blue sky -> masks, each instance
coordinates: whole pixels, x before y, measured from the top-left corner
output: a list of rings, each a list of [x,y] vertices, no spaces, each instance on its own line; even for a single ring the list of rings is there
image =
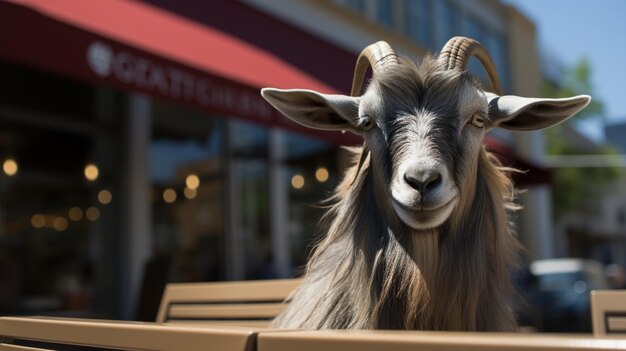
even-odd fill
[[[626,122],[626,0],[504,0],[514,5],[534,21],[537,27],[540,45],[546,47],[566,65],[571,65],[584,57],[588,58],[592,67],[592,82],[594,86],[594,97],[601,99],[605,103],[606,123]]]

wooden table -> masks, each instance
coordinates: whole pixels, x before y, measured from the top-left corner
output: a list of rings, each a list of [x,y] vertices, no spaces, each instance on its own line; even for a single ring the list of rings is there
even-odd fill
[[[502,350],[521,350],[546,351],[569,350],[626,350],[626,339],[617,339],[595,338],[590,334],[558,334],[488,333],[466,333],[444,332],[408,331],[345,331],[329,330],[325,331],[260,332],[258,338],[257,345],[257,351],[331,351],[338,350],[371,351],[375,350],[394,351],[409,350],[414,351],[429,350],[445,351]]]
[[[82,346],[121,350],[174,351],[216,350],[225,351],[255,351],[255,341],[258,330],[243,327],[178,325],[171,325],[155,323],[113,321],[101,320],[37,317],[0,317],[0,342],[0,351],[53,350],[60,348],[67,349],[67,345],[78,345]],[[31,347],[25,349],[16,345],[26,345]]]
[[[0,317],[0,351],[34,351],[67,349],[67,345],[87,346],[92,348],[135,351],[192,351],[197,350],[212,351],[325,351],[346,350],[365,351],[436,350],[440,351],[511,350],[555,351],[560,350],[626,350],[626,339],[599,337],[594,337],[590,334],[541,334],[467,333],[413,331],[343,331],[336,330],[316,331],[278,330],[229,326],[208,326],[135,322],[37,317]]]

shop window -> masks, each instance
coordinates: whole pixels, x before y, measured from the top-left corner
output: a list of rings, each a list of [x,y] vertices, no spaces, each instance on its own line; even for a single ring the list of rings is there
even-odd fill
[[[394,27],[394,0],[377,0],[376,7],[376,15],[377,21],[385,26],[390,28]]]
[[[495,63],[499,76],[502,88],[503,88],[504,92],[510,92],[511,88],[509,69],[510,66],[508,52],[508,44],[506,40],[503,36],[494,33],[490,33],[485,44]]]
[[[484,45],[487,45],[486,41],[488,32],[486,28],[478,21],[471,17],[466,17],[464,23],[465,21],[464,31],[466,36],[470,38],[474,39],[480,42]],[[479,78],[482,82],[488,82],[488,78],[484,69],[476,57],[472,57],[469,62],[468,66],[468,70]]]
[[[225,279],[224,256],[225,218],[223,177],[224,129],[224,121],[201,112],[155,101],[153,105],[153,136],[150,145],[150,176],[152,187],[154,261],[164,256],[171,262],[170,271],[162,273],[167,275],[166,281],[190,282],[195,281],[212,281]]]
[[[291,267],[293,274],[299,274],[306,261],[315,242],[323,233],[324,228],[320,226],[320,219],[324,212],[323,202],[331,195],[338,183],[343,172],[343,165],[339,165],[338,158],[338,148],[330,143],[293,133],[286,133],[285,148],[288,152],[283,163],[288,177],[289,197],[288,202],[289,206],[288,227],[290,246]]]
[[[435,14],[436,36],[436,48],[442,48],[449,39],[460,34],[460,14],[457,7],[446,0],[435,1]]]
[[[16,108],[31,111],[43,112],[47,115],[56,116],[59,120],[92,121],[93,117],[92,109],[94,102],[94,94],[91,86],[67,79],[62,79],[55,75],[37,70],[27,68],[19,65],[5,64],[0,63],[0,77],[2,77],[0,87],[0,104],[5,108],[12,109]]]
[[[365,1],[367,0],[340,0],[342,3],[356,11],[360,13],[364,13],[365,9]]]
[[[432,15],[432,0],[405,0],[404,4],[405,8],[405,31],[408,36],[422,46],[429,49],[433,49]]]
[[[102,234],[115,225],[118,189],[110,158],[115,156],[115,148],[109,148],[103,140],[113,139],[118,130],[115,121],[98,117],[93,108],[96,89],[92,86],[20,66],[0,64],[0,112],[0,222],[0,315],[17,314],[32,314],[111,317],[110,311],[102,306],[108,302],[99,289],[106,270],[100,264],[100,258],[104,256],[100,239]],[[120,100],[118,95],[113,94],[112,109]],[[101,305],[95,300],[101,297]]]
[[[277,278],[273,265],[272,248],[270,225],[271,212],[270,203],[268,151],[269,133],[267,128],[258,124],[236,120],[231,120],[231,129],[232,148],[230,152],[232,157],[233,171],[229,179],[233,183],[230,189],[233,193],[229,194],[233,207],[233,233],[242,247],[240,253],[246,279],[258,279]]]

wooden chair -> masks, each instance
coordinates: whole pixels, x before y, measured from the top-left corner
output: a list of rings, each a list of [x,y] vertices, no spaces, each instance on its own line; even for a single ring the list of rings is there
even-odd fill
[[[272,319],[286,307],[284,300],[301,283],[301,279],[284,279],[278,280],[241,281],[233,282],[195,283],[168,284],[164,292],[157,317],[157,322],[162,323],[217,325],[232,325],[252,327],[266,327]]]
[[[302,281],[297,279],[284,280],[247,281],[233,282],[177,284],[167,284],[160,307],[156,323],[151,323],[39,317],[0,317],[0,351],[33,351],[73,350],[84,347],[111,350],[173,351],[188,350],[255,351],[257,333],[264,327],[285,307],[284,300]]]
[[[611,336],[626,337],[626,290],[615,290],[607,291],[597,290],[591,292],[591,302],[593,330],[595,336],[600,337]]]
[[[487,333],[456,333],[452,332],[333,330],[310,331],[276,330],[251,327],[226,326],[222,324],[243,324],[254,323],[265,324],[285,305],[280,301],[300,284],[298,280],[185,284],[172,284],[166,289],[160,310],[158,323],[112,321],[35,317],[0,317],[0,351],[41,351],[86,349],[136,351],[218,350],[224,351],[292,351],[345,350],[451,350],[531,350],[535,351],[576,350],[603,350],[626,349],[626,339],[611,339],[605,336],[577,335]],[[600,311],[606,315],[616,311],[624,311],[626,292],[594,292],[594,313]],[[210,325],[184,325],[192,322],[196,322]],[[616,325],[623,325],[620,318]]]

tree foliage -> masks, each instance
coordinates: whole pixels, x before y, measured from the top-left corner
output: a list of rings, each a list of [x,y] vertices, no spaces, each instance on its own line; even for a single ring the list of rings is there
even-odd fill
[[[574,144],[571,140],[564,138],[566,128],[572,128],[576,120],[593,118],[602,120],[604,111],[604,104],[598,97],[593,94],[593,87],[591,81],[592,68],[588,60],[584,58],[564,72],[561,85],[557,87],[546,82],[544,86],[544,95],[557,98],[586,94],[593,96],[592,102],[582,111],[577,114],[574,118],[563,124],[550,129],[546,131],[547,153],[551,155],[603,155],[607,156],[618,154],[614,149],[605,145],[597,145],[592,148]],[[554,215],[558,217],[573,210],[589,210],[588,206],[593,203],[601,194],[600,188],[604,185],[613,182],[622,174],[620,168],[610,167],[602,168],[558,168],[553,170],[553,205]]]
[[[556,86],[546,81],[544,83],[543,91],[546,96],[557,98],[569,97],[582,94],[591,95],[593,98],[589,105],[583,110],[577,114],[575,118],[579,120],[583,118],[603,118],[604,112],[604,104],[601,99],[593,95],[594,89],[591,80],[592,69],[588,59],[583,58],[572,66],[566,69],[563,73],[561,84]]]

